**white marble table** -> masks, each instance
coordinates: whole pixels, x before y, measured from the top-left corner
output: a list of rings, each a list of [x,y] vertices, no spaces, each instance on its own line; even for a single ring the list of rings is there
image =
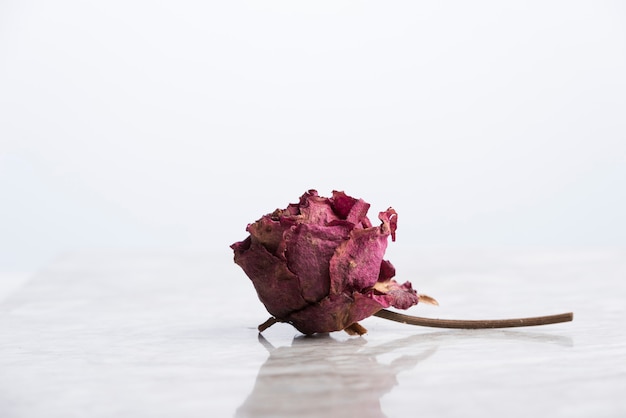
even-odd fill
[[[255,327],[268,317],[244,274],[233,264],[229,250],[205,254],[78,254],[59,260],[0,302],[0,417],[74,417],[435,417],[452,416],[475,417],[621,417],[626,416],[626,251],[441,252],[413,251],[391,255],[401,278],[410,278],[417,289],[440,299],[441,307],[416,306],[408,312],[423,316],[473,319],[575,312],[575,322],[532,328],[508,330],[440,330],[412,327],[371,317],[361,323],[370,330],[364,337],[349,337],[340,332],[306,339],[288,325],[278,323],[259,337]]]

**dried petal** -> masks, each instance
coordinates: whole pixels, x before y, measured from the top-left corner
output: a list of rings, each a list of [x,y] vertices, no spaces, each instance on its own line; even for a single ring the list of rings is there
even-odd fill
[[[382,234],[380,228],[374,227],[365,229],[356,229],[351,232],[350,239],[344,242],[338,247],[334,256],[330,261],[331,287],[331,293],[335,293],[358,291],[368,288],[374,285],[378,279],[380,272],[380,267],[387,245],[388,234]]]
[[[261,244],[253,242],[249,239],[240,243],[232,244],[235,252],[235,261],[251,279],[259,297],[271,314],[278,318],[287,317],[291,312],[299,310],[307,306],[307,302],[303,299],[298,277],[290,271],[284,262],[272,254]]]
[[[379,302],[361,293],[356,292],[351,295],[344,293],[329,296],[317,304],[311,305],[301,311],[295,312],[290,316],[290,322],[301,332],[305,334],[309,334],[342,330],[352,324],[370,316],[377,312],[382,308]]]
[[[302,290],[302,296],[309,302],[318,302],[329,294],[330,282],[329,263],[338,245],[347,239],[350,231],[345,225],[323,226],[312,224],[300,224],[289,230],[285,235],[286,251],[289,270],[298,276]]]

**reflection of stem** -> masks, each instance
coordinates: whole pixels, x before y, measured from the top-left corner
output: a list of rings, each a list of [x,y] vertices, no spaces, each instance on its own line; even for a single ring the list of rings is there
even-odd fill
[[[436,352],[438,348],[437,346],[428,349],[419,354],[415,355],[405,355],[395,359],[387,366],[393,370],[399,372],[410,369],[414,367],[420,362],[428,358]]]
[[[566,313],[555,315],[534,317],[510,319],[490,320],[455,320],[439,319],[419,317],[402,314],[383,309],[373,315],[389,320],[412,325],[442,328],[473,329],[500,328],[521,327],[543,325],[572,321],[573,319],[573,313]]]
[[[261,333],[259,333],[258,336],[258,340],[264,347],[270,353],[276,349],[270,342],[265,339]]]

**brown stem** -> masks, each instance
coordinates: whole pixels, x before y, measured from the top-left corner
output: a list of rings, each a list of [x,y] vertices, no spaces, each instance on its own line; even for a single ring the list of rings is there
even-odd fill
[[[357,335],[363,335],[367,333],[367,329],[362,326],[357,322],[355,322],[349,326],[344,329],[345,332],[352,336]]]
[[[503,328],[533,326],[552,324],[571,321],[573,320],[573,313],[565,313],[556,315],[522,318],[510,319],[486,320],[460,320],[440,319],[417,317],[398,313],[383,309],[374,314],[374,315],[385,319],[412,325],[441,328],[472,329]]]
[[[273,325],[279,321],[276,318],[272,317],[271,317],[263,323],[258,326],[258,331],[261,332],[262,332]]]

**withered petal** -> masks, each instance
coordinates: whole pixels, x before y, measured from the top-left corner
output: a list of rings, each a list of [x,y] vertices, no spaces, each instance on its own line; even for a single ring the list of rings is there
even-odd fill
[[[263,245],[268,251],[277,256],[277,250],[283,238],[283,234],[289,227],[276,220],[272,219],[271,215],[265,215],[256,222],[248,225],[247,230],[251,234],[252,239]]]
[[[326,226],[314,224],[300,224],[285,233],[285,256],[289,270],[299,278],[303,298],[309,302],[317,302],[328,295],[330,286],[329,263],[338,245],[349,237],[350,229],[346,224],[338,224],[331,226]]]
[[[342,330],[352,324],[370,316],[382,309],[381,304],[369,297],[358,292],[350,294],[344,294],[330,295],[319,303],[310,305],[303,310],[292,313],[289,318],[289,322],[297,329],[304,334],[308,334],[337,331]]]
[[[384,282],[390,279],[395,276],[395,272],[396,272],[395,268],[392,264],[392,263],[387,260],[382,260],[380,267],[380,270],[378,280],[380,282]]]
[[[392,306],[401,309],[407,309],[419,302],[419,297],[409,281],[401,285],[392,279],[384,282],[377,282],[374,286],[370,294],[371,297],[378,302],[385,308]]]
[[[361,199],[356,199],[347,195],[341,191],[333,191],[333,196],[330,200],[332,204],[333,208],[340,218],[352,223],[357,227],[371,227],[371,224],[367,218],[366,215],[370,205]]]
[[[260,299],[271,314],[278,318],[285,318],[289,313],[303,308],[308,304],[303,298],[298,277],[290,271],[285,263],[271,253],[262,244],[252,242],[247,249],[240,243],[235,243],[232,247],[235,252],[235,263],[240,266],[251,280]]]
[[[343,242],[336,250],[330,261],[330,275],[331,285],[330,290],[332,294],[346,292],[361,291],[374,285],[378,279],[382,260],[387,246],[387,234],[383,234],[378,227],[363,229],[356,229],[351,231],[349,240]]]

